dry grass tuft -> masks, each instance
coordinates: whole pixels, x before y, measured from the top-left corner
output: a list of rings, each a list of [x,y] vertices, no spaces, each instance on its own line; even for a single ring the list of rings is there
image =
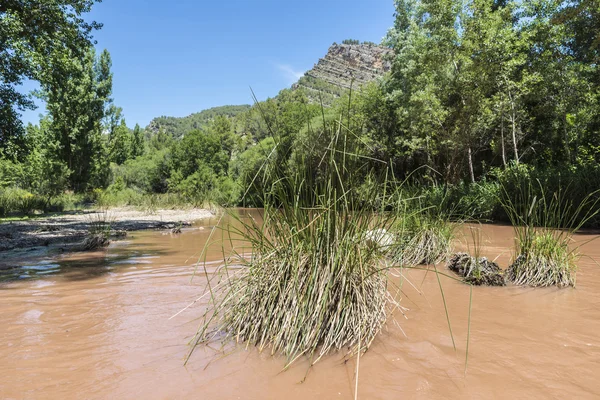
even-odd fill
[[[454,235],[454,229],[450,223],[441,219],[436,220],[426,216],[413,214],[408,216],[400,217],[395,225],[396,241],[390,250],[390,254],[393,260],[398,263],[405,266],[435,264],[446,261],[451,252],[451,246]]]

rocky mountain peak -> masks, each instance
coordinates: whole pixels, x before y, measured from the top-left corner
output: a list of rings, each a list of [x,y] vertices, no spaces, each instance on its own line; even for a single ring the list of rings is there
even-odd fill
[[[355,88],[382,76],[391,69],[391,62],[388,56],[392,53],[391,49],[370,43],[354,44],[340,44],[334,43],[329,49],[325,57],[320,59],[292,88],[304,88],[310,96],[311,92],[324,91],[333,95],[337,92],[341,93],[352,86]]]

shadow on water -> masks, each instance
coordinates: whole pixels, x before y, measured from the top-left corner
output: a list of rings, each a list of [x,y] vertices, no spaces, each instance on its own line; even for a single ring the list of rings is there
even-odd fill
[[[9,282],[45,278],[58,275],[62,279],[77,281],[92,279],[138,265],[151,264],[150,258],[170,256],[170,262],[181,265],[196,261],[216,225],[220,223],[225,226],[231,223],[231,214],[235,214],[237,218],[245,219],[250,218],[261,219],[260,211],[253,209],[231,209],[221,217],[209,218],[197,221],[189,228],[184,228],[180,234],[174,234],[169,230],[142,230],[133,232],[124,239],[113,241],[108,248],[92,251],[57,252],[56,248],[40,247],[36,249],[29,249],[11,256],[6,255],[0,262],[0,289],[10,288]],[[211,257],[222,257],[220,245]],[[212,240],[227,233],[216,233]]]
[[[149,243],[136,243],[135,248],[130,248],[122,241],[124,245],[117,248],[98,250],[100,251],[69,253],[69,258],[49,257],[37,260],[33,259],[18,265],[0,269],[0,289],[5,289],[7,283],[20,280],[35,279],[58,275],[67,280],[79,281],[96,278],[109,273],[117,271],[121,268],[139,264],[145,264],[149,258],[165,256],[173,253],[177,250],[159,249]]]

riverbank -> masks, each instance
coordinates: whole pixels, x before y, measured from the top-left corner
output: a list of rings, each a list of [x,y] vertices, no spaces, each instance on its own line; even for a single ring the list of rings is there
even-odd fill
[[[0,269],[7,258],[13,259],[23,253],[54,251],[62,252],[75,250],[89,233],[94,224],[102,223],[110,227],[112,236],[119,237],[125,236],[127,232],[151,229],[173,229],[178,227],[191,225],[193,221],[204,219],[216,215],[214,210],[201,209],[157,210],[151,213],[137,210],[133,208],[112,208],[104,211],[94,210],[67,212],[45,217],[23,220],[9,221],[0,223],[0,253],[3,257],[0,261]]]

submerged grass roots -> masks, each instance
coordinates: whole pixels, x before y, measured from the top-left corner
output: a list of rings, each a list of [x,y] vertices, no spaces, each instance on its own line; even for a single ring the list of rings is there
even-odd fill
[[[486,257],[473,257],[466,253],[455,253],[450,259],[448,263],[448,268],[463,278],[464,282],[475,285],[502,286],[506,284],[504,276],[502,271],[496,263],[487,259]]]
[[[106,247],[111,243],[107,235],[103,233],[98,234],[90,234],[86,237],[81,245],[81,249],[84,251],[88,251],[95,250],[101,248]]]

